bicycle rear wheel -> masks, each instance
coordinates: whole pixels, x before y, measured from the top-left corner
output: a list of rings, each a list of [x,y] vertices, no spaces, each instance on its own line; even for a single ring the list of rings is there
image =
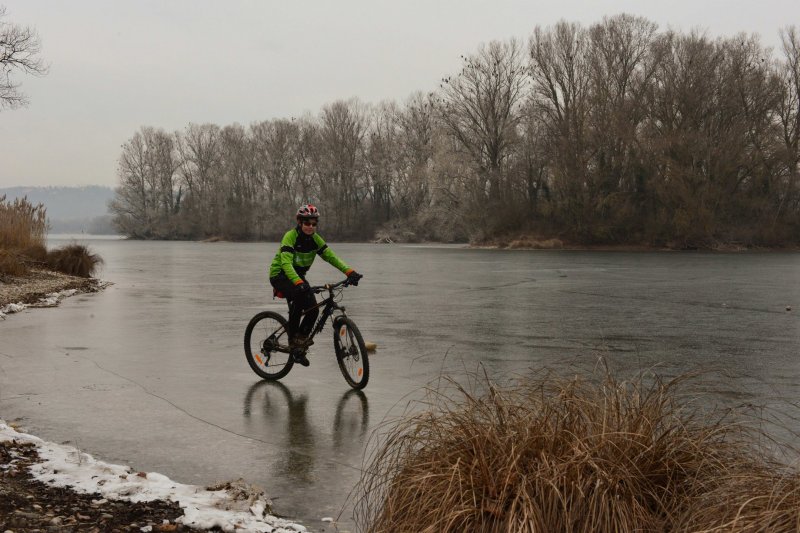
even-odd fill
[[[294,363],[289,353],[289,338],[287,330],[287,320],[279,314],[271,311],[265,311],[257,314],[251,319],[246,329],[244,339],[244,347],[247,360],[253,371],[262,378],[268,380],[278,380],[288,374]]]
[[[333,321],[334,339],[334,346],[339,367],[347,383],[354,389],[358,390],[362,389],[367,385],[369,378],[369,364],[367,352],[363,338],[353,321],[341,315]]]

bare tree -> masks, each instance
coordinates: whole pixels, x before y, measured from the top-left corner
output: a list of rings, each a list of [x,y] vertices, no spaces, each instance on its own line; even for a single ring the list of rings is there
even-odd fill
[[[355,222],[358,208],[367,195],[367,187],[363,176],[364,142],[367,129],[367,108],[356,99],[345,101],[338,101],[324,107],[320,117],[320,148],[318,162],[318,173],[321,204],[330,210],[329,220],[336,231],[345,231],[349,228],[355,229]]]
[[[800,192],[798,188],[800,184],[800,32],[796,26],[791,26],[781,31],[782,50],[784,54],[784,62],[780,64],[778,73],[782,82],[782,89],[778,107],[778,115],[784,149],[784,157],[786,168],[785,184],[783,188],[776,218],[788,206],[789,210],[796,212],[800,206]]]
[[[189,208],[188,233],[195,235],[215,235],[219,233],[220,212],[219,191],[221,180],[220,127],[213,124],[190,124],[182,135],[178,137],[177,148],[180,159],[180,175],[186,188],[186,198],[185,203]]]
[[[591,44],[588,67],[591,74],[591,89],[590,142],[592,149],[592,170],[587,177],[591,215],[595,221],[593,234],[604,239],[625,238],[624,231],[636,230],[636,224],[623,216],[635,216],[636,207],[642,204],[649,185],[642,161],[643,151],[637,133],[648,115],[645,95],[652,87],[655,70],[660,61],[664,47],[659,45],[656,32],[658,26],[644,18],[621,14],[604,20],[589,29]]]
[[[241,124],[234,124],[224,127],[220,132],[220,181],[216,201],[222,204],[221,221],[221,233],[224,237],[240,240],[247,240],[255,231],[255,216],[257,212],[253,208],[253,200],[250,186],[254,172],[253,144]]]
[[[481,46],[476,54],[464,58],[464,66],[458,75],[443,79],[441,118],[444,124],[477,167],[479,183],[474,191],[482,196],[487,193],[490,200],[498,200],[503,196],[502,177],[503,166],[516,138],[516,129],[520,119],[520,109],[527,81],[520,42],[513,39],[506,42],[494,41],[485,46]]]
[[[536,27],[530,41],[530,59],[533,88],[534,110],[544,127],[549,155],[550,188],[558,205],[557,210],[572,233],[583,234],[587,231],[586,209],[590,202],[587,189],[587,173],[592,155],[588,137],[592,98],[590,98],[591,82],[589,66],[589,48],[591,43],[587,31],[578,24],[561,21],[555,27],[544,29]]]
[[[149,127],[144,127],[122,146],[123,150],[119,160],[118,176],[120,183],[110,207],[114,217],[114,223],[120,231],[126,234],[142,238],[163,238],[173,236],[175,229],[171,221],[177,213],[181,193],[175,190],[175,179],[178,166],[174,145],[173,136],[161,130]]]
[[[393,193],[397,182],[398,164],[398,116],[400,112],[395,102],[383,102],[373,109],[370,117],[371,121],[368,133],[368,141],[365,152],[365,175],[368,181],[368,197],[372,207],[374,222],[385,222],[391,218],[393,210]]]
[[[23,27],[1,20],[6,14],[5,6],[0,6],[0,111],[4,108],[14,109],[27,104],[27,99],[19,90],[20,84],[12,80],[12,72],[16,71],[36,75],[45,75],[48,69],[39,55],[41,48],[40,40],[36,31],[29,27]]]
[[[428,206],[431,198],[431,172],[433,161],[435,131],[438,126],[437,118],[434,112],[435,97],[433,93],[426,95],[416,93],[410,97],[398,116],[399,169],[398,178],[394,191],[394,204],[397,214],[401,217],[406,217]]]

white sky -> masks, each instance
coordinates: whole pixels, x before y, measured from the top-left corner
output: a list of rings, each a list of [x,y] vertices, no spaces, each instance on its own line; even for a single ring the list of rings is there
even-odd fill
[[[41,38],[44,58],[51,66],[46,77],[16,76],[31,104],[25,109],[0,111],[0,187],[23,185],[116,185],[116,170],[120,147],[143,125],[182,131],[189,123],[248,124],[261,120],[317,113],[324,104],[354,96],[369,104],[385,100],[404,101],[413,91],[433,91],[441,78],[457,72],[461,55],[475,52],[480,43],[517,37],[527,40],[536,25],[549,26],[562,19],[590,25],[605,16],[624,12],[646,17],[664,29],[704,29],[713,37],[732,35],[741,31],[760,34],[765,45],[778,46],[778,30],[789,24],[800,24],[800,0],[531,0],[394,0],[302,0],[216,0],[0,0],[8,8],[4,21],[37,28]]]

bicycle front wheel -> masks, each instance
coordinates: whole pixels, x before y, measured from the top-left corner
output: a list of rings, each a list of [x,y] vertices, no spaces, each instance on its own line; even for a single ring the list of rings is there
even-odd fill
[[[246,329],[244,339],[244,347],[247,360],[253,371],[262,378],[268,380],[278,380],[288,374],[294,363],[289,352],[289,338],[287,330],[287,320],[279,314],[271,311],[265,311],[255,315],[250,321]]]
[[[367,352],[363,338],[353,321],[348,318],[341,316],[335,319],[333,323],[334,337],[334,346],[339,367],[347,383],[354,389],[358,390],[362,389],[367,385],[369,378],[369,364]]]

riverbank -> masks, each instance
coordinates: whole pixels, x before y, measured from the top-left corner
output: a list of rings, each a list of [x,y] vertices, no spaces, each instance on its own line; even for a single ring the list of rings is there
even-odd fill
[[[520,234],[516,236],[496,237],[473,241],[461,240],[429,240],[410,232],[394,233],[379,232],[374,238],[363,240],[337,239],[326,235],[327,240],[333,245],[344,244],[426,245],[446,245],[477,249],[561,250],[580,251],[658,252],[677,252],[682,251],[699,252],[800,252],[800,244],[788,244],[777,246],[754,245],[737,242],[718,242],[702,246],[679,243],[671,243],[664,245],[658,245],[635,243],[605,244],[590,244],[574,242],[556,237],[543,237]],[[232,240],[217,235],[205,238],[185,241],[209,244],[247,242],[258,243],[275,243],[278,239],[256,240]],[[133,239],[119,235],[120,240],[167,240],[173,242],[181,242],[181,240],[159,239]]]
[[[128,467],[104,463],[72,447],[43,441],[34,436],[20,432],[0,419],[0,531],[24,531],[89,532],[114,531],[169,532],[195,530],[231,531],[235,530],[286,533],[306,532],[306,527],[269,514],[271,503],[262,490],[238,480],[206,488],[178,483],[158,473],[138,472]]]
[[[660,246],[645,244],[586,244],[570,242],[556,238],[540,238],[522,235],[516,237],[487,239],[480,241],[469,243],[467,247],[481,249],[557,250],[586,251],[648,252],[675,252],[688,251],[732,253],[745,252],[800,252],[800,246],[795,245],[777,246],[772,247],[748,245],[736,242],[723,242],[713,243],[706,246],[690,246],[676,243]]]
[[[173,522],[182,514],[176,503],[161,501],[136,503],[107,500],[91,494],[80,494],[68,488],[50,486],[34,478],[28,469],[41,461],[33,443],[10,440],[0,443],[0,530],[7,531],[144,531],[147,527],[151,531],[185,531],[185,526]]]
[[[38,268],[40,269],[32,269],[26,276],[0,276],[0,318],[7,314],[19,311],[28,307],[53,307],[64,297],[79,293],[86,293],[97,292],[110,284],[99,279],[73,276],[50,270]]]

